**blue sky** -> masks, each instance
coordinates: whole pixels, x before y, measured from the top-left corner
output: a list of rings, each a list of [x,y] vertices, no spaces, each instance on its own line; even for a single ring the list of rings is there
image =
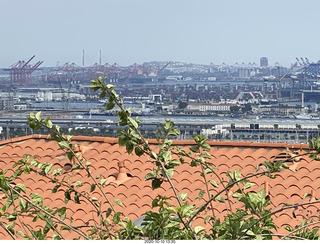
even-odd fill
[[[0,0],[0,31],[0,67],[7,67],[19,60],[26,60],[36,54],[34,61],[44,61],[43,66],[55,66],[59,60],[60,64],[73,62],[82,66],[82,50],[85,49],[85,67],[99,62],[99,49],[102,53],[102,63],[117,63],[124,66],[147,61],[177,61],[207,64],[220,64],[224,62],[228,64],[256,62],[258,64],[261,56],[267,56],[271,65],[278,61],[281,65],[288,66],[295,61],[295,57],[308,57],[310,61],[317,62],[320,58],[319,17],[320,1],[315,0],[183,0],[40,0]]]

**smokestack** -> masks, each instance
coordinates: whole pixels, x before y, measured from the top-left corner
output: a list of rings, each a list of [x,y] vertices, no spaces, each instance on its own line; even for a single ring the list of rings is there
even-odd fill
[[[84,50],[83,48],[82,55],[82,65],[84,68]]]

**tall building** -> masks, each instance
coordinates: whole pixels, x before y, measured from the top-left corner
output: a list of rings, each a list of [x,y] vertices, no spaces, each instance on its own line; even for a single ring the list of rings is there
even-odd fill
[[[268,58],[266,57],[261,57],[260,60],[260,67],[267,67],[268,65]]]

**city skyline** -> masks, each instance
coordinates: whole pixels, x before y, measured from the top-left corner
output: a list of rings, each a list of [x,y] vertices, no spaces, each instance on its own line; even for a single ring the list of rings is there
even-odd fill
[[[151,61],[176,61],[203,64],[218,64],[225,63],[231,65],[235,63],[259,63],[260,57],[268,57],[270,67],[277,62],[281,65],[288,67],[295,62],[295,57],[306,57],[312,62],[317,62],[319,58],[320,48],[317,44],[317,10],[320,6],[320,2],[309,0],[304,1],[292,0],[258,2],[253,0],[238,1],[234,0],[223,1],[209,0],[192,1],[184,0],[168,1],[170,0],[156,1],[140,0],[136,1],[122,0],[115,1],[107,0],[80,1],[70,0],[43,1],[35,0],[26,1],[16,0],[0,0],[0,7],[4,10],[0,17],[0,27],[2,34],[0,49],[0,67],[8,67],[20,60],[26,60],[35,54],[37,60],[45,61],[42,66],[55,66],[58,62],[62,63],[71,62],[81,65],[82,61],[83,49],[85,53],[85,67],[99,62],[101,49],[102,54],[101,63],[117,63],[123,66]]]

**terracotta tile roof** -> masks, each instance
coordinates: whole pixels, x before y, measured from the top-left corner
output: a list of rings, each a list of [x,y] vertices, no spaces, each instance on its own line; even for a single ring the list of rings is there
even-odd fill
[[[152,190],[150,181],[144,181],[144,177],[153,167],[151,160],[148,156],[139,157],[127,154],[125,148],[119,146],[117,138],[74,136],[72,140],[81,146],[81,154],[85,160],[90,161],[92,165],[92,173],[95,177],[100,174],[109,180],[103,187],[104,192],[111,201],[117,198],[122,201],[124,208],[116,206],[117,210],[134,221],[143,215],[146,211],[151,210],[152,199],[158,195],[172,194],[169,183],[163,183],[159,189]],[[290,169],[279,173],[275,180],[265,176],[256,177],[251,180],[257,185],[251,188],[253,192],[265,188],[267,192],[272,198],[273,209],[279,209],[283,203],[295,204],[309,201],[320,200],[320,163],[304,156],[297,162],[289,162]],[[258,165],[267,160],[271,160],[286,152],[287,147],[293,150],[307,150],[309,146],[300,144],[236,142],[224,142],[210,141],[212,158],[211,162],[218,168],[216,172],[226,184],[228,181],[226,171],[242,170],[242,175],[254,172]],[[12,165],[26,154],[37,156],[37,160],[54,164],[54,169],[61,167],[65,169],[64,176],[70,177],[70,182],[82,181],[87,183],[80,189],[89,193],[92,182],[83,171],[75,170],[68,170],[69,161],[63,151],[46,135],[32,135],[0,142],[0,169],[8,169],[8,174],[13,174]],[[201,170],[196,167],[191,167],[187,163],[177,166],[172,180],[179,193],[188,193],[188,199],[198,207],[204,202],[198,200],[199,191],[205,187],[201,174]],[[43,196],[45,205],[47,204],[52,208],[64,206],[64,192],[60,189],[56,194],[52,193],[53,184],[46,179],[24,174],[15,183],[23,182],[30,192],[37,192]],[[275,222],[279,228],[278,233],[284,233],[286,224],[292,227],[298,225],[305,216],[319,218],[320,203],[314,205],[299,207],[296,211],[297,218],[292,218],[292,209],[278,213],[274,218]],[[70,201],[67,205],[67,215],[73,217],[75,226],[85,224],[94,225],[98,221],[91,206],[82,199],[80,204],[75,204]],[[225,204],[214,204],[214,211],[217,217],[223,218],[229,207]],[[187,146],[194,144],[194,141],[174,141],[175,145],[183,147],[187,150]],[[123,163],[123,178],[119,180],[119,163]],[[8,235],[0,228],[0,239],[9,239]],[[156,150],[157,144],[156,140],[149,140],[149,144]],[[196,225],[203,225],[203,215],[196,220]],[[93,195],[103,200],[100,192],[95,191]],[[34,229],[37,224],[28,220],[28,225]],[[71,240],[74,236],[66,231],[66,237]],[[209,190],[213,194],[222,188],[214,188]],[[241,203],[233,203],[232,208],[241,207]],[[105,212],[109,206],[105,203]],[[305,193],[310,194],[304,198]],[[205,194],[204,199],[208,199]]]

